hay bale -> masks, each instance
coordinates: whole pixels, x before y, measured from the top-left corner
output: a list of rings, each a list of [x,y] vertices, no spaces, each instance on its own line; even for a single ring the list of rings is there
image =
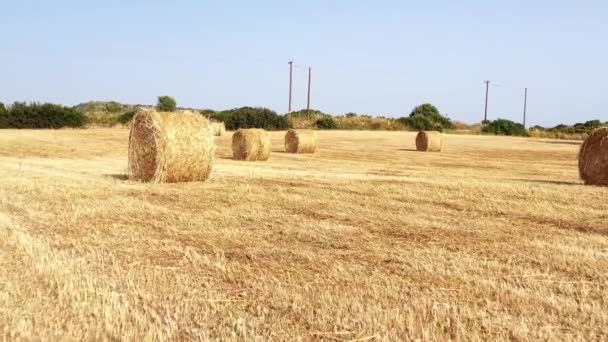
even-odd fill
[[[214,132],[214,135],[217,136],[221,136],[226,132],[226,128],[224,122],[211,122],[211,126]]]
[[[317,133],[312,130],[300,130],[290,129],[285,136],[285,148],[287,152],[292,153],[314,153],[316,149],[317,145]]]
[[[267,132],[262,129],[239,129],[232,135],[232,146],[233,156],[235,160],[258,161],[264,161],[269,158],[271,151],[271,142],[270,137]]]
[[[416,147],[418,151],[429,152],[440,152],[442,148],[443,143],[442,142],[442,136],[440,132],[434,131],[422,131],[417,134],[416,140]]]
[[[578,154],[579,168],[579,175],[586,185],[591,185],[608,186],[608,128],[601,128],[592,132],[582,145]]]
[[[209,121],[200,114],[191,112],[160,113],[155,111],[140,110],[135,115],[132,122],[129,140],[128,163],[129,179],[147,182],[164,183],[199,181],[204,181],[209,177],[212,167],[214,148],[213,132],[209,125]]]

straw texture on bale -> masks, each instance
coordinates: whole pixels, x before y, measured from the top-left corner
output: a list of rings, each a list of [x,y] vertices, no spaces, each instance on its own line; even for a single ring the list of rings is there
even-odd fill
[[[146,182],[163,183],[198,181],[204,181],[209,177],[212,167],[214,148],[213,130],[209,127],[209,121],[198,113],[188,112],[161,113],[154,111],[145,111],[141,110],[134,116],[130,131],[128,157],[128,169],[130,179]]]
[[[314,153],[316,149],[317,145],[317,133],[312,130],[300,130],[290,129],[285,136],[285,148],[287,152],[292,153]]]
[[[224,133],[225,135],[226,129],[225,124],[222,122],[211,122],[211,126],[213,130],[215,136],[222,136]]]
[[[271,151],[271,142],[270,137],[267,132],[262,129],[239,129],[232,135],[232,146],[233,156],[235,160],[258,161],[264,161],[269,158]]]
[[[440,132],[434,131],[422,131],[417,134],[416,140],[416,147],[418,151],[431,152],[440,152],[442,149],[443,141],[442,136]]]
[[[579,160],[579,175],[586,185],[593,185],[608,186],[608,128],[601,128],[592,132],[590,136],[586,139],[582,145],[578,155]]]

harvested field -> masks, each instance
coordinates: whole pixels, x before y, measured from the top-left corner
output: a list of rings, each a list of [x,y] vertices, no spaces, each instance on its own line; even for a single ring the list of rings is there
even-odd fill
[[[9,339],[154,339],[289,340],[400,340],[416,338],[424,340],[470,339],[499,340],[608,340],[608,188],[584,186],[578,178],[577,157],[579,146],[546,140],[479,136],[443,135],[445,146],[441,153],[416,153],[414,132],[319,131],[320,145],[314,155],[284,154],[284,132],[271,132],[273,151],[268,161],[245,163],[232,160],[231,132],[218,137],[214,171],[206,183],[150,184],[126,181],[128,136],[127,129],[93,129],[89,130],[2,130],[0,138],[0,336]]]

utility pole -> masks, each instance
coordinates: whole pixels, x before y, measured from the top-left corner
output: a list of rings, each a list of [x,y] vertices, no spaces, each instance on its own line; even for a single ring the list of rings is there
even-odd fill
[[[289,89],[289,101],[288,112],[291,112],[292,110],[292,94],[293,76],[293,61],[289,61],[288,63],[290,66],[290,70]]]
[[[523,125],[525,129],[526,127],[526,120],[527,102],[527,98],[528,88],[525,88],[524,99],[523,117]]]
[[[308,87],[307,105],[307,111],[310,112],[310,106],[311,88],[311,67],[309,67]]]
[[[486,84],[486,91],[485,104],[484,121],[483,121],[484,123],[487,122],[488,105],[488,101],[489,85],[491,81],[488,80],[483,82]]]

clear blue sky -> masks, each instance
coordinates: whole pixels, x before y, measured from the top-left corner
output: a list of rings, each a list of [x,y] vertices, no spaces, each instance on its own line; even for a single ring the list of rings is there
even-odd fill
[[[313,107],[334,114],[353,112],[400,117],[417,104],[430,101],[454,119],[475,123],[483,117],[484,79],[493,80],[499,86],[491,87],[489,116],[521,120],[524,87],[528,87],[530,124],[572,123],[597,118],[608,121],[608,4],[605,0],[589,1],[538,0],[534,1],[454,1],[450,0],[408,1],[318,0],[296,1],[167,1],[155,0],[57,1],[0,0],[0,73],[0,101],[46,101],[71,105],[90,100],[116,100],[129,103],[155,103],[157,95],[166,94],[176,97],[180,105],[204,108],[223,109],[246,105],[271,107],[281,113],[287,110],[288,60],[293,59],[297,65],[294,92],[296,109],[306,106],[306,72],[309,65],[313,67]]]

